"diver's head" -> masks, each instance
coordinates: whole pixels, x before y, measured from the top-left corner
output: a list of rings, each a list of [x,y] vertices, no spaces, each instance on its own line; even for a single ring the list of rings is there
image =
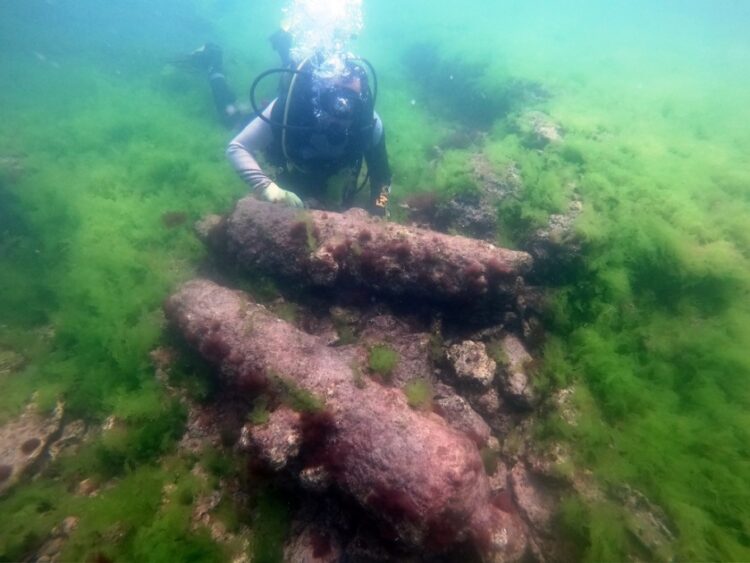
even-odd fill
[[[329,76],[313,75],[312,86],[312,108],[316,130],[324,132],[332,144],[340,144],[353,137],[359,137],[365,129],[371,126],[374,116],[373,99],[369,86],[367,72],[359,65],[352,61],[347,61],[340,72]]]

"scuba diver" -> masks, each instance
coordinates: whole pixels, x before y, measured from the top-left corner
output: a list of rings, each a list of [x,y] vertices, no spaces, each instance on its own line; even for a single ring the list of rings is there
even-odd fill
[[[250,97],[254,113],[250,113],[238,103],[223,74],[221,49],[215,44],[208,43],[191,54],[191,61],[208,69],[210,86],[217,111],[224,124],[242,129],[229,144],[226,153],[233,167],[258,197],[267,201],[301,208],[305,206],[304,199],[312,206],[318,206],[330,183],[341,190],[340,201],[345,208],[351,206],[355,197],[369,180],[370,192],[368,212],[385,217],[390,193],[391,175],[386,148],[384,126],[374,108],[377,91],[376,77],[370,64],[349,54],[327,58],[317,55],[298,62],[291,57],[291,35],[281,30],[271,36],[272,46],[280,56],[284,67],[263,72],[253,84]],[[278,96],[260,112],[255,101],[255,89],[260,81],[273,74],[281,74]],[[261,155],[276,170],[273,175],[266,172],[259,162]],[[363,183],[358,182],[363,164],[367,164],[367,174]],[[368,68],[373,74],[374,92],[370,87]]]

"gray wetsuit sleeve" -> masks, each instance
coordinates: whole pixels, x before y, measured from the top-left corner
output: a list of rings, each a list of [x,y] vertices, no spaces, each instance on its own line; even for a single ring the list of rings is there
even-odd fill
[[[271,125],[259,117],[255,117],[229,144],[226,153],[229,160],[240,177],[255,191],[259,191],[267,187],[272,181],[262,169],[257,161],[257,155],[271,144],[273,137]],[[271,113],[276,102],[275,99],[263,112],[264,117],[271,120]]]

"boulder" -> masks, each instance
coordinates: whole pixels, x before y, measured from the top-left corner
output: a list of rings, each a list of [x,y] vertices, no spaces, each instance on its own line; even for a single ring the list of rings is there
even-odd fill
[[[442,384],[437,384],[435,388],[435,395],[433,399],[434,410],[446,420],[451,426],[467,435],[480,447],[485,447],[490,437],[490,428],[486,423],[464,398],[459,395],[449,386]]]
[[[467,340],[451,346],[448,350],[446,356],[456,376],[460,382],[472,384],[485,389],[491,386],[495,378],[496,364],[488,355],[484,343]]]
[[[299,454],[302,441],[300,414],[288,408],[282,406],[270,414],[266,423],[259,425],[246,424],[241,431],[240,445],[243,449],[256,452],[273,470],[278,471],[282,469]]]
[[[575,234],[574,227],[575,222],[583,210],[583,202],[575,197],[570,203],[565,213],[551,215],[546,226],[536,230],[524,245],[527,250],[534,258],[534,266],[533,279],[541,283],[558,285],[568,282],[574,274],[577,263],[580,259],[582,248],[582,239]]]
[[[79,450],[86,437],[87,428],[86,423],[82,420],[75,420],[65,424],[59,437],[49,445],[49,456],[51,460],[56,460],[64,451],[72,455]]]
[[[623,485],[614,490],[614,497],[624,505],[626,515],[625,522],[628,529],[641,546],[647,550],[653,560],[662,561],[674,561],[676,536],[673,531],[674,526],[664,511],[639,491],[627,485]]]
[[[534,148],[543,148],[549,144],[556,144],[563,141],[563,135],[561,127],[553,121],[551,117],[543,112],[535,111],[531,111],[522,115],[518,120],[518,125],[521,132],[527,145]]]
[[[501,342],[501,346],[504,356],[504,363],[499,370],[500,376],[500,387],[502,392],[512,403],[523,408],[532,408],[537,399],[528,374],[528,367],[533,360],[532,356],[527,352],[522,342],[515,335],[506,335]]]
[[[46,453],[49,444],[60,430],[64,407],[60,402],[51,414],[40,413],[35,404],[30,403],[19,417],[0,427],[0,493],[4,492],[20,480],[25,474],[34,469]]]
[[[528,471],[521,461],[512,467],[509,478],[514,501],[525,520],[536,532],[546,534],[551,532],[552,521],[557,505],[557,500],[552,489],[538,476]]]
[[[28,560],[40,563],[57,563],[61,557],[62,551],[70,536],[78,526],[79,518],[72,516],[68,516],[58,525],[52,529],[49,537],[36,553],[35,555]]]
[[[404,322],[390,315],[380,314],[368,319],[363,325],[359,338],[360,350],[359,355],[362,359],[363,368],[367,370],[367,352],[371,347],[385,344],[396,353],[398,359],[388,379],[394,386],[402,387],[415,380],[422,380],[434,383],[433,369],[430,358],[432,343],[430,334],[423,332],[415,332]]]

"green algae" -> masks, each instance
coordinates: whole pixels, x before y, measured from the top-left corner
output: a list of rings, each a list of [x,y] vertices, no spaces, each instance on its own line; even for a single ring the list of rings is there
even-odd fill
[[[432,406],[432,401],[434,393],[431,385],[429,381],[419,379],[408,382],[404,389],[404,393],[406,396],[409,406],[417,410],[430,410]]]
[[[264,397],[259,397],[254,403],[253,408],[248,416],[248,421],[255,425],[263,425],[267,423],[270,416],[270,412],[268,406],[268,400]]]
[[[378,344],[370,347],[368,354],[368,366],[371,372],[378,374],[388,381],[399,360],[398,354],[391,346],[384,344]]]
[[[283,561],[283,544],[291,524],[291,509],[293,505],[285,495],[275,489],[269,488],[260,493],[256,500],[256,510],[253,522],[254,533],[251,548],[252,560],[261,563],[278,563]]]
[[[195,532],[190,529],[191,506],[178,502],[180,492],[191,479],[186,466],[173,461],[162,468],[143,466],[114,482],[95,497],[83,497],[72,494],[63,482],[47,480],[16,489],[0,502],[8,519],[0,534],[0,557],[4,560],[20,560],[34,551],[44,542],[51,528],[61,523],[64,518],[72,516],[79,520],[64,548],[61,557],[66,560],[84,560],[101,556],[111,559],[169,561],[171,557],[194,561],[222,561],[225,554],[209,539],[207,531]],[[174,502],[162,504],[162,489],[166,483],[176,483]],[[199,487],[193,482],[191,487]]]
[[[313,393],[303,388],[290,378],[271,372],[268,376],[274,390],[285,405],[299,413],[319,413],[324,411],[326,407],[324,400]]]

